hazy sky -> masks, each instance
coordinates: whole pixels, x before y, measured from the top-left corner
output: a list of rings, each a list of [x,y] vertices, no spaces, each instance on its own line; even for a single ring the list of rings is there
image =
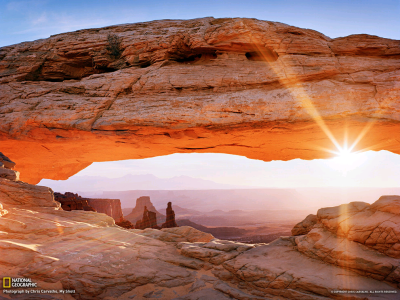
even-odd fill
[[[145,159],[95,163],[74,176],[101,176],[113,178],[121,177],[127,174],[139,175],[144,174],[152,174],[161,178],[169,178],[182,175],[211,180],[220,183],[264,187],[278,187],[282,188],[293,187],[327,187],[331,186],[352,187],[398,187],[400,180],[400,156],[387,151],[373,152],[369,151],[359,154],[355,154],[345,159],[340,158],[306,161],[298,159],[286,162],[280,161],[265,162],[258,160],[254,160],[239,156],[223,154],[202,154],[198,153],[186,154],[177,154]],[[40,184],[52,187],[50,180],[45,180]]]
[[[143,1],[129,0],[107,1],[101,0],[70,0],[66,1],[58,0],[0,0],[0,47],[7,45],[48,37],[53,34],[87,28],[101,27],[116,24],[140,22],[161,19],[188,19],[208,16],[219,17],[246,17],[281,22],[300,27],[315,29],[331,37],[336,37],[359,33],[366,33],[394,39],[400,39],[400,0],[394,0],[302,0],[262,0],[258,1],[250,0],[243,1],[229,0],[200,1],[180,0],[149,0]]]
[[[400,0],[361,1],[353,0],[314,0],[248,1],[222,0],[217,1],[163,0],[132,1],[124,0],[113,1],[91,0],[80,1],[42,0],[34,0],[12,1],[0,0],[0,46],[49,37],[50,35],[87,28],[101,27],[110,25],[148,21],[159,19],[188,19],[208,16],[221,17],[248,17],[281,22],[300,27],[315,29],[332,38],[351,34],[364,33],[400,40]],[[368,152],[352,159],[348,172],[337,166],[348,164],[335,160],[321,160],[307,161],[295,160],[288,162],[271,162],[267,163],[236,156],[219,154],[177,154],[144,160],[96,163],[77,175],[96,175],[116,177],[126,174],[153,174],[163,178],[184,175],[212,180],[222,183],[273,187],[302,186],[399,186],[400,178],[400,156],[382,151],[378,153]]]

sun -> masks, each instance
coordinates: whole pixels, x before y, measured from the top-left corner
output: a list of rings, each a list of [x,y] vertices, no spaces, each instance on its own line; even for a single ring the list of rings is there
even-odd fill
[[[342,163],[347,165],[351,165],[354,161],[356,157],[356,153],[354,153],[349,149],[345,148],[340,150],[338,156],[336,157],[336,161],[340,161]]]
[[[351,148],[347,148],[346,146],[340,148],[338,152],[335,152],[337,156],[333,158],[328,160],[327,163],[329,166],[335,170],[342,172],[342,176],[346,176],[348,172],[355,169],[361,165],[366,161],[366,158],[365,153],[361,152],[352,152]]]

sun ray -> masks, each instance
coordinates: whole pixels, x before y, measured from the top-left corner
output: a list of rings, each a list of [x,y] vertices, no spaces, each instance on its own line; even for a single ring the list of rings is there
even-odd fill
[[[262,50],[250,32],[250,37],[253,45],[254,45],[256,52],[260,54],[263,58],[265,63],[272,69],[277,76],[280,83],[287,88],[287,89],[291,94],[294,99],[300,102],[302,106],[313,119],[339,151],[340,151],[341,147],[332,133],[329,129],[308,95],[303,86],[299,86],[299,95],[295,95],[291,90],[287,83],[282,80],[279,76],[278,67],[273,64],[269,62],[269,58],[266,56],[265,51]],[[298,80],[296,82],[300,83],[302,81]],[[289,66],[284,66],[287,68]]]
[[[288,68],[290,72],[290,67],[286,65],[282,66],[275,65],[275,63],[270,61],[270,59],[254,37],[249,29],[249,36],[255,51],[261,56],[263,57],[265,63],[277,76],[279,82],[286,87],[294,99],[301,103],[302,106],[316,123],[334,145],[337,151],[332,150],[320,147],[316,147],[322,150],[339,156],[343,153],[359,153],[367,151],[367,147],[356,152],[353,152],[354,149],[373,126],[377,120],[369,120],[357,137],[349,147],[348,130],[346,125],[343,144],[342,147],[328,127],[309,96],[301,84],[298,88],[297,95],[293,92],[287,82],[281,79],[278,72],[280,68],[284,68],[286,75]],[[368,149],[376,148],[376,145],[368,147]],[[295,83],[301,83],[301,80],[296,80]],[[295,72],[291,72],[289,73],[295,74]]]

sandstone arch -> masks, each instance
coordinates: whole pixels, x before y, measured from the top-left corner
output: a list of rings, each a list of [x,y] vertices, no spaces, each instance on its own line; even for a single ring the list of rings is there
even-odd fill
[[[49,38],[0,48],[0,132],[1,150],[13,158],[22,174],[20,179],[35,184],[42,178],[65,179],[94,162],[149,157],[174,153],[209,152],[236,154],[263,160],[313,159],[332,156],[321,148],[336,150],[326,129],[342,144],[346,129],[350,143],[363,136],[355,149],[387,150],[400,154],[400,41],[392,40],[364,34],[332,39],[320,33],[283,24],[252,19],[224,19],[205,18],[192,20],[166,20],[91,29],[56,35]],[[111,33],[122,38],[122,56],[117,60],[106,52],[107,35]]]

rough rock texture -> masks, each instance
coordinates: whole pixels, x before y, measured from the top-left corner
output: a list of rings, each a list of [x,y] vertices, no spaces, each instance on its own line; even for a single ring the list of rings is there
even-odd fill
[[[305,219],[294,226],[291,232],[293,236],[302,235],[306,234],[311,231],[311,230],[318,220],[316,215],[310,214]]]
[[[56,201],[60,202],[61,206],[62,209],[66,211],[76,210],[95,211],[97,211],[91,206],[90,206],[87,200],[81,197],[77,194],[66,192],[65,194],[57,193],[58,192],[54,193],[55,201]]]
[[[187,226],[161,229],[129,230],[116,226],[112,218],[104,214],[83,210],[63,211],[55,200],[51,189],[2,178],[0,182],[0,269],[9,277],[27,277],[38,283],[39,289],[74,289],[77,293],[67,296],[60,294],[51,294],[47,299],[146,299],[150,298],[169,299],[370,299],[396,299],[400,292],[398,246],[399,204],[400,196],[383,197],[372,205],[360,202],[318,210],[318,221],[307,235],[281,238],[269,244],[246,244],[215,239],[212,235]],[[334,291],[362,291],[366,293],[339,294]],[[363,237],[367,237],[364,242],[359,240]],[[378,219],[383,222],[376,225]]]
[[[369,277],[392,283],[400,288],[400,214],[399,210],[400,196],[383,196],[372,205],[362,202],[353,202],[335,207],[320,209],[317,214],[318,220],[309,233],[295,238],[295,242],[299,251],[307,256],[321,260],[330,264],[340,266]]]
[[[124,219],[122,212],[121,203],[119,199],[108,199],[88,198],[84,198],[88,201],[89,205],[93,207],[97,212],[104,213],[111,217],[116,221],[114,222],[122,222]]]
[[[400,41],[362,34],[333,39],[313,30],[299,28],[280,23],[241,18],[215,19],[211,17],[191,20],[166,20],[90,29],[56,35],[49,38],[0,48],[0,135],[2,150],[13,154],[25,181],[36,183],[42,178],[66,179],[94,161],[120,160],[188,152],[210,152],[236,154],[263,160],[315,159],[333,155],[321,149],[337,150],[325,131],[327,127],[339,144],[343,144],[344,132],[347,127],[350,145],[362,135],[356,149],[388,150],[400,154]],[[107,50],[109,34],[118,36],[121,40],[121,54],[118,59]],[[36,156],[26,156],[27,148]]]
[[[1,203],[6,210],[9,207],[16,207],[20,206],[29,207],[29,206],[36,207],[53,207],[57,208],[60,207],[60,203],[54,201],[54,196],[52,190],[48,187],[32,185],[19,181],[14,181],[4,178],[0,178],[0,195]]]
[[[5,178],[10,180],[17,181],[19,180],[19,175],[20,175],[18,171],[16,171],[9,169],[5,168],[2,166],[0,166],[0,178]]]
[[[124,220],[122,212],[121,204],[119,199],[105,199],[89,198],[85,198],[73,193],[67,192],[64,194],[58,193],[54,193],[56,201],[60,202],[62,209],[69,211],[74,210],[96,211],[97,212],[106,214],[111,217],[117,222],[123,222]],[[0,178],[1,176],[1,169],[0,171]]]
[[[143,216],[141,220],[136,221],[135,225],[135,229],[144,229],[148,228],[159,229],[161,228],[157,225],[157,220],[156,213],[152,211],[149,211],[146,206],[144,207]]]
[[[142,196],[142,197],[137,198],[135,208],[133,208],[131,213],[126,216],[125,215],[125,219],[135,224],[138,220],[142,220],[145,207],[146,207],[148,211],[157,213],[156,214],[156,218],[158,223],[163,222],[165,222],[165,216],[158,212],[150,200],[150,197],[146,196]]]
[[[114,223],[117,225],[124,228],[129,229],[133,229],[135,228],[134,223],[133,225],[130,221],[123,219],[122,221]]]
[[[4,167],[4,168],[12,170],[15,166],[15,163],[12,161],[6,156],[2,153],[0,151],[0,167]]]
[[[178,226],[175,220],[175,213],[173,209],[172,208],[172,203],[170,202],[169,201],[167,206],[166,213],[166,222],[162,224],[161,228],[169,228],[178,227]]]

